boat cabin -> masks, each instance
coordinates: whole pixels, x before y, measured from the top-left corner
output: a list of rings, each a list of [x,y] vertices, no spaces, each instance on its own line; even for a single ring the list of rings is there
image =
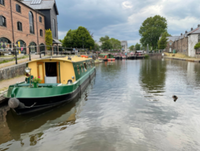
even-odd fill
[[[111,54],[100,54],[99,57],[102,58],[106,59],[109,58],[113,58],[115,57]]]
[[[28,67],[31,68],[31,72],[30,74],[34,77],[39,78],[41,79],[41,83],[50,84],[62,83],[63,84],[73,83],[80,78],[85,74],[93,67],[94,67],[94,63],[92,59],[90,58],[72,57],[70,58],[67,57],[63,58],[52,58],[36,60],[32,61],[28,63]]]

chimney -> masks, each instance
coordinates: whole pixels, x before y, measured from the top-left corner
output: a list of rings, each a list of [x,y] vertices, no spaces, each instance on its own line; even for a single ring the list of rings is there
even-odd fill
[[[185,31],[185,34],[187,34],[187,31]]]
[[[182,37],[182,32],[181,35]]]
[[[191,28],[191,31],[193,31],[193,28]]]
[[[200,27],[200,24],[198,24],[198,27]]]

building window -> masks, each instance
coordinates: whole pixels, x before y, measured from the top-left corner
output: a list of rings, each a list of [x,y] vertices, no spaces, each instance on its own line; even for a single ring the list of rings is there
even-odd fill
[[[43,35],[43,31],[44,30],[40,29],[40,34],[41,38]]]
[[[22,23],[21,22],[17,22],[17,29],[20,31],[22,31]]]
[[[34,34],[34,20],[33,13],[31,12],[29,12],[29,23],[30,29],[30,33]]]
[[[56,37],[56,22],[54,18],[53,21],[53,37]]]
[[[0,26],[5,26],[6,28],[6,18],[4,16],[0,16]]]
[[[198,36],[198,42],[200,42],[200,33]]]
[[[0,0],[0,4],[3,5],[4,5],[4,0]]]
[[[42,18],[43,17],[39,16],[39,22],[43,23],[42,22]]]
[[[29,46],[29,49],[31,53],[33,53],[37,52],[37,46],[35,42],[31,42]]]
[[[21,6],[17,4],[16,5],[16,11],[20,13],[21,13]]]

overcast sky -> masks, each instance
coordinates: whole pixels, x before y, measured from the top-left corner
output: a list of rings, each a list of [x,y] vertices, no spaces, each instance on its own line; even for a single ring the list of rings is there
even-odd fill
[[[198,24],[200,24],[200,4],[199,0],[190,0],[186,1],[180,0],[142,0],[144,1],[136,0],[77,0],[56,0],[59,12],[58,21],[59,39],[63,39],[69,29],[77,29],[80,25],[85,27],[94,34],[94,40],[99,41],[99,38],[106,35],[120,40],[127,40],[129,46],[138,42],[139,43],[140,36],[138,31],[143,21],[148,17],[156,15],[160,15],[166,18],[168,23],[168,30],[169,34],[174,35],[179,35],[187,30],[187,31],[191,30],[191,27],[196,28]]]

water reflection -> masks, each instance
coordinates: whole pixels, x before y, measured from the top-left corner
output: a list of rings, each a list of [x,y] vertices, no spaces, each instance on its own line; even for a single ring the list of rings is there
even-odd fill
[[[150,97],[150,98],[154,96],[162,96],[165,91],[165,84],[166,76],[167,66],[166,61],[162,60],[152,59],[146,59],[148,60],[144,60],[141,64],[140,73],[140,83],[144,91],[146,92],[145,97]],[[153,101],[158,101],[155,99],[153,99]]]

